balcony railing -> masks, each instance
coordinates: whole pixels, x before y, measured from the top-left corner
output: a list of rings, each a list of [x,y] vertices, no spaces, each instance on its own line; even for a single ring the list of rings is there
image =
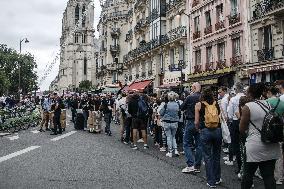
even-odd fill
[[[171,72],[176,71],[180,71],[181,70],[181,66],[177,64],[172,64],[170,65],[169,66],[169,71]]]
[[[202,71],[201,64],[197,64],[199,65],[195,65],[194,68],[194,73],[198,73]]]
[[[262,17],[266,15],[268,13],[277,9],[282,8],[284,7],[284,0],[263,0],[255,5],[253,9],[253,19],[257,19]]]
[[[221,29],[225,28],[225,24],[224,21],[220,21],[216,23],[215,26],[215,30],[217,31]]]
[[[242,64],[242,56],[240,55],[236,56],[235,56],[230,59],[231,66],[234,66],[232,67],[237,66]]]
[[[130,41],[131,40],[133,36],[133,33],[132,28],[131,31],[130,29],[126,35],[126,40],[124,41]]]
[[[137,23],[134,29],[135,34],[136,33],[140,31],[144,31],[142,30],[145,29],[147,25],[148,26],[150,22],[149,21],[149,17],[146,18],[148,19],[140,19]]]
[[[184,1],[182,0],[170,0],[169,3],[166,4],[166,10],[167,12],[174,8],[177,8],[177,4],[178,5]]]
[[[201,37],[201,32],[199,31],[195,32],[193,34],[193,40],[197,39]]]
[[[269,61],[273,59],[274,59],[274,49],[273,47],[270,49],[266,48],[261,50],[258,50],[257,53],[258,60],[259,62],[264,61]]]
[[[198,0],[193,0],[192,4],[192,8],[193,8],[199,4],[201,2]]]
[[[206,71],[210,71],[214,70],[214,62],[209,62],[205,64],[205,69]]]
[[[227,67],[226,64],[226,59],[222,60],[220,60],[216,62],[216,69],[223,69]]]
[[[119,54],[120,50],[120,46],[118,45],[110,45],[110,51],[112,55],[113,56],[117,56]]]
[[[120,28],[112,28],[111,32],[111,36],[115,37],[113,36],[119,36],[121,32],[120,33]]]
[[[171,41],[175,40],[179,38],[186,37],[187,35],[187,30],[186,26],[178,26],[178,27],[173,29],[168,32],[168,37],[170,42]]]
[[[207,35],[211,33],[212,33],[212,25],[209,26],[204,29],[204,34]]]
[[[232,15],[230,15],[228,16],[229,24],[230,26],[240,22],[240,13]]]

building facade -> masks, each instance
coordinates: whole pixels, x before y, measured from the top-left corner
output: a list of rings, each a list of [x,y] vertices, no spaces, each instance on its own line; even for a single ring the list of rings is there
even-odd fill
[[[124,65],[127,67],[126,78],[128,84],[152,80],[152,89],[155,90],[162,86],[167,85],[177,86],[180,84],[182,71],[184,71],[187,65],[188,59],[187,33],[188,31],[188,17],[182,13],[186,10],[186,0],[176,0],[172,1],[164,0],[135,0],[137,1],[128,0],[128,12],[130,13],[128,17],[128,31],[125,36],[128,52],[124,54],[123,61]]]
[[[191,68],[191,73],[187,75],[189,83],[197,81],[204,85],[223,86],[232,87],[236,81],[240,81],[238,74],[240,69],[239,67],[249,61],[249,45],[248,38],[249,34],[247,13],[248,9],[247,3],[240,0],[212,0],[208,1],[194,0],[189,0],[189,9],[191,22],[190,26],[191,30],[190,32],[191,56],[192,63]]]
[[[119,83],[123,83],[125,79],[124,78],[125,66],[122,64],[123,60],[123,56],[127,51],[126,43],[124,36],[127,32],[128,15],[126,2],[123,0],[107,0],[105,1],[101,1],[101,6],[102,10],[100,20],[98,24],[97,29],[99,33],[99,37],[100,49],[98,56],[97,69],[97,86],[102,87],[109,85],[115,85]]]
[[[62,35],[60,39],[60,62],[59,71],[58,75],[56,79],[52,84],[56,86],[58,91],[75,90],[79,87],[80,82],[84,80],[88,80],[95,84],[96,80],[95,72],[96,68],[95,61],[95,52],[98,50],[94,40],[94,29],[93,25],[94,21],[94,6],[90,0],[69,0],[66,8],[63,14],[62,25]]]
[[[249,84],[262,82],[264,83],[268,82],[273,82],[277,80],[284,80],[284,76],[283,72],[284,66],[284,0],[248,0],[249,8],[249,25],[248,25],[250,32],[250,62],[242,68],[240,76]]]

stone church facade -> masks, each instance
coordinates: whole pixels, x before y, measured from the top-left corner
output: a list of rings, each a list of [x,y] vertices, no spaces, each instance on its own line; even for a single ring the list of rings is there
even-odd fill
[[[76,90],[78,87],[80,82],[86,80],[91,81],[93,85],[95,85],[96,79],[95,73],[96,75],[95,55],[98,48],[95,41],[94,34],[94,7],[93,3],[89,0],[69,0],[66,8],[63,14],[62,25],[62,35],[60,39],[60,63],[58,76],[56,77],[56,81],[52,82],[52,88],[56,89],[61,92],[69,90]]]

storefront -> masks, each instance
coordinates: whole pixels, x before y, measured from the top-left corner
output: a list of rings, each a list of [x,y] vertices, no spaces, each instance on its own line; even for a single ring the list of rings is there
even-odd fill
[[[246,74],[249,78],[249,84],[260,83],[273,83],[277,80],[284,80],[284,62],[280,62],[278,63],[271,63],[263,65],[255,66],[248,67],[243,69],[243,74]]]

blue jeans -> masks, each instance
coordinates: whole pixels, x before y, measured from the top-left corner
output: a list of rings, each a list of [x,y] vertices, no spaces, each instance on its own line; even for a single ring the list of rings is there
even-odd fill
[[[175,139],[175,137],[178,126],[178,122],[172,123],[168,123],[164,122],[164,128],[166,135],[167,138],[168,152],[174,152],[172,151],[177,149],[176,137]]]
[[[201,165],[202,155],[202,151],[200,141],[200,133],[197,131],[196,130],[194,124],[194,120],[188,120],[184,131],[183,142],[183,147],[187,161],[187,165],[190,167],[194,166],[195,168],[199,169]],[[195,153],[195,157],[193,157],[193,154],[192,149],[194,146],[193,142],[195,142],[196,151]]]
[[[215,183],[219,181],[221,177],[220,157],[221,153],[222,137],[222,133],[221,128],[219,128],[212,130],[205,128],[201,130],[201,141],[203,152],[203,156],[204,158],[206,171],[207,183],[211,185],[216,185]]]

